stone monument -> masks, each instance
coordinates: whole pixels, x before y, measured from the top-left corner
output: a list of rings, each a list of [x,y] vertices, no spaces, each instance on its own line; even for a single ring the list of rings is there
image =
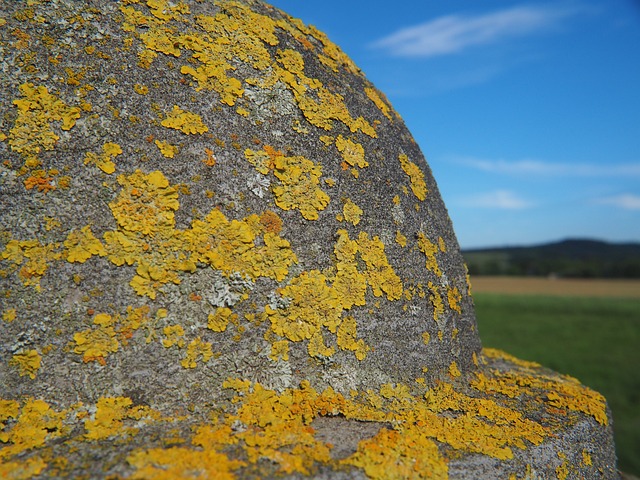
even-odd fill
[[[24,0],[0,3],[0,315],[0,477],[13,479],[46,478],[447,478],[457,479],[617,478],[610,418],[604,398],[573,379],[480,345],[466,271],[445,206],[420,149],[391,105],[344,53],[322,33],[258,0]]]

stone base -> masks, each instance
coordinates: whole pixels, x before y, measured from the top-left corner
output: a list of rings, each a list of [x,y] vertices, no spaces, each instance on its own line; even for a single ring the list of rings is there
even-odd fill
[[[478,360],[478,370],[466,379],[453,377],[429,390],[418,377],[413,385],[383,385],[379,390],[355,391],[345,396],[328,388],[319,393],[306,381],[297,388],[277,392],[241,379],[228,379],[223,386],[228,393],[226,405],[176,405],[175,411],[157,411],[153,405],[137,405],[129,397],[101,397],[94,406],[78,404],[59,409],[53,396],[48,400],[2,401],[0,415],[3,424],[0,472],[4,478],[43,478],[87,476],[93,478],[257,478],[274,477],[301,478],[382,478],[521,479],[618,478],[610,417],[603,397],[572,379],[487,348]]]

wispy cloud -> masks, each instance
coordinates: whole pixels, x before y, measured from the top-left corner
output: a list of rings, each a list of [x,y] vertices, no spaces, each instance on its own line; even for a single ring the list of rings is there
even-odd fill
[[[608,205],[628,210],[640,210],[640,196],[632,194],[623,194],[615,196],[599,199],[595,203],[601,204]]]
[[[529,6],[520,6],[479,15],[451,15],[443,16],[419,25],[401,29],[373,43],[372,47],[386,50],[394,55],[409,57],[429,57],[453,54],[475,46],[489,44],[516,37],[529,35],[557,27],[562,20],[580,11],[572,8]]]
[[[512,191],[504,190],[496,190],[498,191],[489,192],[470,197],[463,199],[460,203],[465,206],[470,207],[509,210],[519,210],[529,208],[534,206],[534,204],[520,197]]]
[[[603,164],[569,163],[556,163],[537,160],[518,160],[514,161],[481,159],[473,157],[456,156],[451,158],[456,162],[478,170],[493,173],[513,175],[565,176],[596,177],[619,177],[640,176],[640,163],[616,164],[617,165]]]

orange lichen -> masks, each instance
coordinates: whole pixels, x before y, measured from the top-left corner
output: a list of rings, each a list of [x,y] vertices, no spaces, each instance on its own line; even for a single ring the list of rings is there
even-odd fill
[[[122,149],[117,143],[108,142],[103,145],[103,152],[99,155],[92,152],[88,152],[85,157],[84,162],[85,165],[90,164],[94,164],[103,171],[108,174],[115,173],[115,165],[114,161],[115,157],[123,153]]]
[[[276,235],[279,234],[282,229],[283,222],[281,218],[274,212],[270,210],[266,210],[262,215],[261,213],[259,220],[265,231]]]
[[[175,104],[172,111],[167,114],[166,118],[160,124],[165,127],[175,129],[181,131],[186,134],[195,134],[197,133],[201,134],[207,132],[208,128],[202,121],[200,115],[183,110]]]
[[[42,357],[40,355],[37,350],[33,349],[20,351],[13,355],[8,364],[18,367],[20,376],[28,376],[32,379],[35,379],[37,373],[41,366]]]
[[[216,159],[213,150],[209,149],[210,148],[205,148],[205,150],[206,158],[201,161],[207,166],[212,167],[216,165]]]
[[[48,176],[44,170],[39,169],[32,172],[32,175],[28,177],[24,180],[24,185],[26,190],[36,189],[40,192],[47,193],[56,189],[56,185],[54,183],[54,176]]]
[[[403,171],[409,176],[411,189],[414,194],[419,200],[424,201],[428,192],[425,181],[424,173],[415,163],[411,162],[405,154],[399,154],[399,160]]]

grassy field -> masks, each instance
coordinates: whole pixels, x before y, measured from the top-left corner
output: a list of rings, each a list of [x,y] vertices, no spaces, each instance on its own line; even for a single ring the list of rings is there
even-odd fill
[[[619,469],[640,476],[640,281],[621,283],[617,281],[564,281],[558,280],[478,277],[472,280],[472,289],[481,338],[484,346],[499,348],[523,359],[536,361],[557,371],[568,374],[605,395],[613,412]]]

